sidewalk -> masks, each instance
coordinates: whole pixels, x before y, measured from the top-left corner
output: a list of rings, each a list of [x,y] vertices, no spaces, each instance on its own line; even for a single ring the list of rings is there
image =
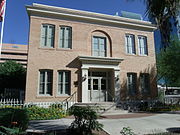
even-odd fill
[[[180,129],[180,115],[178,114],[160,114],[142,113],[128,113],[130,114],[112,115],[104,116],[97,120],[104,125],[104,128],[103,129],[107,132],[112,135],[120,135],[120,131],[121,131],[123,127],[130,127],[136,134],[141,135],[149,133],[166,132],[166,129],[169,128],[179,127]],[[28,131],[40,132],[47,131],[59,130],[68,128],[72,121],[74,120],[73,117],[67,117],[69,118],[65,118],[54,120],[47,120],[31,121],[27,130]]]

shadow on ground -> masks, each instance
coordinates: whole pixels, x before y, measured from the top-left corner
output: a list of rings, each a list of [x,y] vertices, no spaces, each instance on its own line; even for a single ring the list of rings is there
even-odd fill
[[[171,128],[167,128],[166,130],[171,133],[179,133],[180,135],[180,127],[173,127]]]

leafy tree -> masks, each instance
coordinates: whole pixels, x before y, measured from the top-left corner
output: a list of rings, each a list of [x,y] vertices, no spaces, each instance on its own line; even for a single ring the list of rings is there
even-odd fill
[[[10,60],[11,61],[7,61],[4,63],[0,63],[0,93],[2,93],[5,87],[6,88],[20,88],[24,89],[25,87],[26,73],[26,69],[20,64]]]
[[[176,39],[172,39],[170,43],[170,46],[165,49],[167,50],[161,50],[160,54],[158,55],[157,64],[158,72],[160,76],[164,78],[164,80],[167,80],[168,84],[172,86],[180,86],[180,40]]]

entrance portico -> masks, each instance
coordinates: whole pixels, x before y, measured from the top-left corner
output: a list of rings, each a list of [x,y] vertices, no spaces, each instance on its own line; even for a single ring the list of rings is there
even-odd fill
[[[119,64],[123,59],[116,58],[100,57],[84,56],[80,56],[77,58],[81,61],[82,65],[81,67],[82,73],[82,81],[81,79],[82,85],[82,101],[83,103],[96,102],[102,102],[115,101],[117,102],[120,97],[120,82],[119,78],[120,72]]]

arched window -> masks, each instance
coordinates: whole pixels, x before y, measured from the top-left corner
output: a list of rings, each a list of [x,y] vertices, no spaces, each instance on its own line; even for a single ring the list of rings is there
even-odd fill
[[[92,49],[92,54],[93,56],[97,56],[106,57],[107,55],[107,51],[106,47],[107,49],[106,41],[106,37],[94,36],[93,35]]]

